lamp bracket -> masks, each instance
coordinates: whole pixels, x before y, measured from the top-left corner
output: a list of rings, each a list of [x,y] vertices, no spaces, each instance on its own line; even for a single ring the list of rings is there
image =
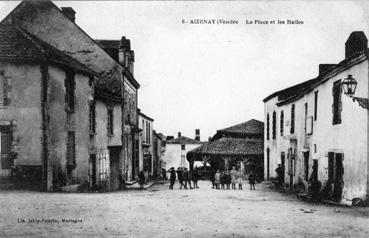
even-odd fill
[[[352,97],[352,98],[354,102],[357,101],[359,105],[360,106],[365,109],[369,110],[369,99],[367,98],[356,97]]]

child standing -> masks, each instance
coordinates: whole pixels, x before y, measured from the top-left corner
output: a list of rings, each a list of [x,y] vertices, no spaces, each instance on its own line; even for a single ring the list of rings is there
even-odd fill
[[[219,189],[220,179],[221,179],[221,175],[218,169],[214,176],[214,180],[215,188],[218,189]]]
[[[243,179],[243,175],[242,171],[239,171],[237,175],[237,177],[238,189],[240,190],[244,189],[242,187]]]
[[[251,190],[255,190],[255,184],[256,176],[253,172],[252,170],[249,176],[250,191]]]

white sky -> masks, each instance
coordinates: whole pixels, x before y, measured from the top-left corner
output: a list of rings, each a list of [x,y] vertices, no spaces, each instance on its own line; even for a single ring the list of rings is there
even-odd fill
[[[178,130],[188,137],[194,137],[195,128],[201,129],[201,139],[205,140],[219,129],[243,122],[253,118],[263,121],[263,98],[276,91],[317,76],[319,63],[337,63],[344,59],[344,44],[350,33],[359,30],[364,31],[369,39],[369,2],[361,1],[279,1],[187,2],[167,1],[163,2],[111,1],[88,2],[58,1],[55,5],[73,7],[76,12],[76,23],[92,37],[98,39],[119,39],[123,35],[129,38],[136,57],[135,76],[141,85],[139,92],[139,106],[143,112],[154,119],[154,129],[167,135],[177,135]],[[198,18],[233,19],[240,21],[238,25],[197,25],[181,24],[182,19],[190,20]],[[277,20],[296,19],[304,21],[304,25],[246,25],[245,20]],[[17,2],[0,2],[0,19],[4,18],[17,4]]]

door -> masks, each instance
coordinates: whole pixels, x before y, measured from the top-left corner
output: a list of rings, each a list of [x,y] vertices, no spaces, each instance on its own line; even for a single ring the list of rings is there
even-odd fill
[[[340,201],[342,197],[343,185],[343,175],[344,171],[343,164],[343,154],[335,154],[335,171],[334,190],[334,198],[338,201]]]
[[[304,175],[305,181],[308,181],[309,177],[309,151],[307,151],[303,153],[304,157]]]
[[[267,180],[269,180],[270,172],[269,173],[270,167],[270,151],[269,146],[266,151],[267,151]]]
[[[10,170],[12,165],[11,154],[11,131],[10,126],[0,126],[0,157],[1,161],[0,166],[0,175],[10,175]]]
[[[282,179],[284,185],[285,177],[285,152],[281,152],[281,166],[282,170],[281,175],[282,173]]]
[[[119,189],[119,159],[120,149],[114,148],[109,148],[110,166],[110,190],[114,191]]]
[[[96,154],[92,154],[90,155],[91,171],[91,184],[92,188],[95,188],[97,183],[97,173],[96,169],[97,171],[96,160]]]

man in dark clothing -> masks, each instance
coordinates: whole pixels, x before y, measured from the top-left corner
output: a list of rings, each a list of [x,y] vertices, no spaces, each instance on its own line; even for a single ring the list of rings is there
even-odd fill
[[[183,172],[181,168],[178,168],[177,171],[177,175],[180,185],[180,189],[182,189],[183,185],[184,187],[183,180]]]
[[[143,188],[145,181],[145,176],[143,171],[140,171],[139,174],[139,181],[140,189],[144,189]]]
[[[256,176],[253,172],[252,170],[249,176],[250,191],[251,190],[255,190],[255,186]]]
[[[279,165],[278,163],[278,166],[275,171],[276,171],[277,175],[278,183],[279,186],[282,186],[284,182],[283,179],[283,170],[280,163]]]
[[[197,170],[197,167],[195,167],[192,173],[192,178],[194,186],[194,188],[199,188],[197,184],[199,176],[199,174]]]
[[[173,185],[174,185],[176,178],[176,176],[174,168],[172,167],[170,171],[170,184],[169,189],[173,189]]]
[[[183,188],[187,189],[187,182],[188,184],[190,189],[193,189],[191,185],[191,176],[192,176],[190,172],[187,168],[185,168],[184,173],[184,185],[185,187]]]
[[[215,182],[215,178],[216,170],[212,168],[210,174],[210,179],[212,183],[212,189],[216,188]]]
[[[168,178],[167,177],[167,173],[165,169],[163,167],[162,170],[162,176],[163,180],[167,180]],[[174,168],[173,169],[174,171]]]
[[[230,188],[231,180],[231,176],[229,170],[226,170],[225,177],[225,181],[227,190],[231,189]]]
[[[123,169],[120,169],[119,174],[119,189],[121,190],[125,188],[125,182],[124,178]]]

